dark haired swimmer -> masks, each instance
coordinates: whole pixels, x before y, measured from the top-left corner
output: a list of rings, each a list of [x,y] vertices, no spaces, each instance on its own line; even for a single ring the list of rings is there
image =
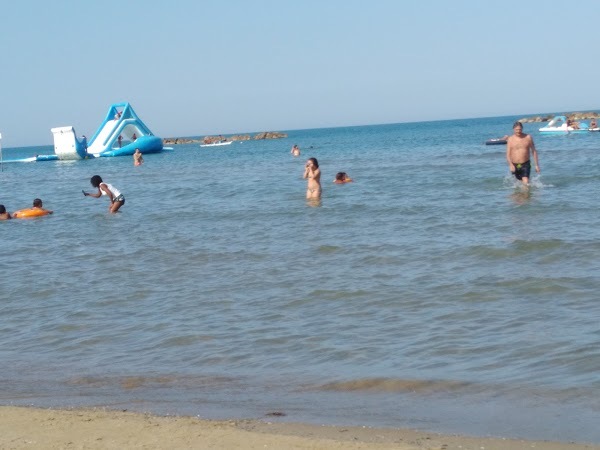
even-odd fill
[[[303,177],[304,179],[308,179],[308,183],[306,197],[308,199],[317,199],[321,198],[321,189],[320,178],[321,174],[318,162],[316,158],[309,158],[305,166],[305,171]]]
[[[5,206],[2,204],[0,204],[0,220],[7,220],[11,219],[11,216],[9,212],[7,212]]]
[[[107,183],[103,182],[102,178],[98,175],[94,175],[90,180],[92,186],[98,189],[98,192],[94,193],[83,192],[83,196],[91,196],[95,198],[99,198],[104,195],[108,197],[111,203],[109,207],[109,212],[116,213],[125,203],[125,199],[123,195],[120,191],[111,185]]]
[[[535,169],[537,173],[541,172],[539,167],[538,154],[531,136],[527,134],[523,133],[523,127],[521,122],[516,121],[513,126],[514,134],[508,138],[507,143],[506,157],[510,171],[517,179],[522,181],[525,186],[529,185],[529,179],[531,167],[530,158],[532,154],[535,165]]]
[[[332,181],[336,184],[341,184],[348,183],[354,181],[344,172],[338,172],[335,177],[334,181]]]
[[[48,210],[44,208],[43,207],[43,203],[41,199],[37,198],[35,200],[34,198],[32,205],[32,209],[38,209],[43,211],[47,213],[48,214],[53,214],[53,212],[52,210]]]

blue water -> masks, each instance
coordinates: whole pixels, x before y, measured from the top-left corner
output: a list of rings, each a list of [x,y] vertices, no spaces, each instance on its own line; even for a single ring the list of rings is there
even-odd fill
[[[2,241],[0,305],[0,403],[56,407],[95,406],[216,418],[262,418],[272,411],[285,412],[280,421],[408,427],[444,432],[600,443],[600,311],[597,257],[599,251],[600,135],[541,136],[537,124],[525,124],[539,148],[542,173],[525,192],[508,175],[503,146],[483,146],[484,140],[510,133],[514,117],[495,118],[294,131],[282,140],[237,142],[227,147],[201,148],[197,145],[179,145],[171,152],[145,156],[146,164],[135,168],[128,156],[76,162],[5,163],[0,174],[0,201],[11,211],[29,206],[35,196],[56,214],[35,220],[0,222]],[[122,190],[127,202],[118,215],[108,215],[108,200],[81,196],[95,173]],[[306,203],[303,167],[307,157],[317,157],[323,173],[323,199],[319,205]],[[3,149],[5,160],[53,151],[48,148]],[[331,183],[337,171],[347,172],[356,182],[344,186]],[[303,150],[297,159],[288,153],[294,143]]]

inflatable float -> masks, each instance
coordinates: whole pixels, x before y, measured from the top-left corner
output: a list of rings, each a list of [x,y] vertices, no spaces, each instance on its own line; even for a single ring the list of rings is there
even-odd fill
[[[485,140],[485,145],[502,145],[507,143],[507,140],[502,138],[496,138],[494,139],[490,139],[486,141]]]
[[[19,210],[12,214],[12,218],[18,219],[22,219],[40,217],[45,216],[51,214],[51,212],[47,210],[39,208],[29,208],[25,209]]]

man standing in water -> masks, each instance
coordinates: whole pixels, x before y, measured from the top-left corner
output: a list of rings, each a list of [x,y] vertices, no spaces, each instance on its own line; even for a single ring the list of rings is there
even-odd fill
[[[522,181],[524,185],[528,186],[531,167],[530,157],[532,153],[536,172],[540,173],[538,158],[538,154],[531,136],[527,134],[523,133],[523,127],[520,121],[516,121],[513,126],[514,134],[507,139],[507,146],[506,157],[510,171],[517,179]]]

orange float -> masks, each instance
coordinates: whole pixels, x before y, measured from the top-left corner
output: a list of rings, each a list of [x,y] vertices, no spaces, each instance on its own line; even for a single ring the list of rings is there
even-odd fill
[[[12,215],[13,218],[31,218],[44,216],[50,214],[50,211],[44,209],[36,208],[27,208],[29,209],[24,209],[14,212]]]

